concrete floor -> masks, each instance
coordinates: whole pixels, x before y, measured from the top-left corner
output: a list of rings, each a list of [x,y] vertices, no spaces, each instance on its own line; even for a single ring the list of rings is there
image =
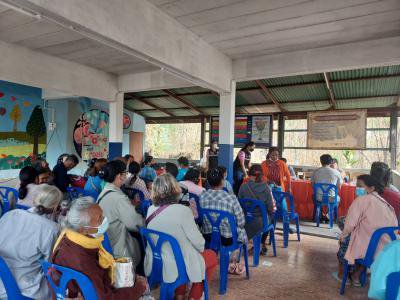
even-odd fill
[[[368,288],[359,288],[348,286],[344,297],[339,295],[339,283],[332,278],[331,273],[337,270],[337,264],[336,253],[338,249],[338,244],[337,240],[305,235],[301,236],[301,242],[295,241],[295,236],[291,235],[288,249],[283,248],[282,236],[278,234],[276,237],[277,241],[277,257],[272,257],[272,249],[270,252],[270,246],[267,258],[261,257],[260,264],[257,268],[250,267],[250,281],[242,277],[230,275],[228,283],[228,292],[223,296],[218,295],[219,281],[219,273],[218,269],[210,286],[210,299],[227,299],[231,300],[238,299],[314,299],[367,299]],[[273,263],[270,267],[263,265],[264,260]]]

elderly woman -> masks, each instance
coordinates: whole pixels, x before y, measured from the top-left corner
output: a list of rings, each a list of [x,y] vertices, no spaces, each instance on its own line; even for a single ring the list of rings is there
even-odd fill
[[[279,159],[280,155],[279,149],[276,147],[270,147],[265,161],[262,162],[262,167],[263,173],[266,178],[268,182],[276,185],[281,186],[282,190],[291,193],[291,175],[288,168],[287,164],[283,161]]]
[[[98,299],[139,299],[146,291],[147,284],[145,279],[140,277],[136,278],[134,286],[125,288],[115,289],[112,285],[114,280],[113,275],[115,271],[115,261],[112,255],[105,250],[102,245],[103,237],[109,225],[107,217],[103,216],[103,212],[99,205],[93,203],[91,197],[83,197],[73,201],[64,221],[63,225],[64,229],[57,240],[55,244],[51,260],[54,263],[62,266],[71,268],[84,274],[92,281],[97,293]],[[79,288],[76,284],[71,282],[68,286],[68,296],[74,298],[78,296]]]
[[[141,261],[141,253],[139,240],[131,236],[133,232],[138,234],[138,226],[143,226],[144,222],[143,218],[140,214],[136,212],[134,204],[120,189],[126,178],[126,166],[122,161],[114,160],[105,165],[100,172],[100,175],[106,183],[103,190],[96,201],[102,209],[104,214],[108,219],[110,225],[107,232],[114,254],[117,258],[122,257],[131,257],[136,267]]]
[[[37,189],[33,207],[29,211],[17,209],[10,211],[0,218],[0,256],[5,260],[11,271],[23,295],[30,298],[37,299],[50,299],[51,295],[46,281],[41,270],[40,260],[48,260],[50,256],[53,245],[57,238],[59,231],[59,226],[54,221],[59,210],[59,205],[62,198],[62,194],[56,187],[42,184]],[[7,298],[4,287],[0,281],[0,299]]]
[[[178,242],[184,258],[187,274],[190,280],[193,284],[189,295],[189,299],[200,299],[203,293],[203,283],[206,273],[209,281],[217,264],[216,254],[211,250],[204,250],[205,241],[194,221],[192,213],[189,207],[177,203],[181,196],[181,187],[173,176],[169,174],[164,174],[157,177],[153,185],[152,196],[154,205],[149,208],[146,221],[148,228],[166,233],[173,236]],[[163,277],[166,282],[174,282],[178,275],[173,253],[169,247],[163,246]],[[150,248],[147,246],[145,260],[145,272],[147,276],[151,273],[152,263],[152,254]],[[186,285],[182,285],[176,289],[176,299],[184,299],[186,289]]]
[[[365,190],[366,194],[355,199],[349,209],[342,232],[339,239],[340,243],[340,248],[337,255],[339,264],[338,280],[342,276],[344,260],[348,260],[349,264],[354,264],[356,259],[364,258],[372,235],[376,230],[383,227],[398,226],[397,218],[393,208],[379,195],[383,193],[384,187],[370,175],[362,175],[358,177],[358,185]],[[359,277],[364,268],[356,265],[354,271],[351,275],[352,285],[359,286],[360,284]],[[385,235],[381,239],[375,254],[376,256],[385,244],[390,241]]]

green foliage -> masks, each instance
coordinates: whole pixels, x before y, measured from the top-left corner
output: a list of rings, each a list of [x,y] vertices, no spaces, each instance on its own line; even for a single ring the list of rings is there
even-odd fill
[[[26,127],[26,131],[30,136],[34,137],[38,137],[42,136],[47,133],[46,132],[46,127],[44,119],[42,110],[40,106],[36,106],[33,110],[29,120]]]
[[[359,160],[355,158],[356,156],[356,154],[354,150],[342,150],[342,154],[345,159],[346,163],[346,167],[349,168],[349,167],[353,167],[357,164]]]

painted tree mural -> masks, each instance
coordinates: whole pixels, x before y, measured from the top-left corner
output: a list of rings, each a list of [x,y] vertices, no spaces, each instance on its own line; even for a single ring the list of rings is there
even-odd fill
[[[20,122],[22,118],[22,113],[19,105],[17,103],[13,108],[11,112],[10,113],[10,119],[14,122],[13,129],[14,132],[17,132],[17,128],[18,122]]]
[[[40,106],[36,106],[33,110],[29,120],[27,124],[26,129],[27,134],[33,137],[33,155],[36,156],[38,155],[39,137],[43,136],[46,132],[46,127],[44,119],[42,110]]]

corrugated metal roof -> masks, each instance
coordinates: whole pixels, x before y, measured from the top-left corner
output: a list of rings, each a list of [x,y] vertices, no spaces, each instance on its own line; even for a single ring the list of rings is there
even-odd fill
[[[400,77],[392,77],[392,78],[351,81],[332,83],[334,94],[336,99],[344,99],[360,97],[370,97],[390,95],[400,94]]]
[[[400,65],[395,65],[393,66],[389,66],[369,68],[351,70],[343,71],[332,72],[330,73],[330,77],[332,81],[337,80],[349,79],[353,79],[369,77],[382,76],[389,75],[400,74]]]
[[[400,65],[333,72],[329,72],[337,109],[384,108],[396,106],[400,92]],[[266,79],[261,80],[287,111],[306,111],[323,110],[331,108],[327,87],[322,73]],[[236,113],[259,113],[270,112],[274,109],[270,100],[265,98],[256,81],[237,82],[236,104],[237,106]],[[176,94],[199,93],[203,94],[181,96],[197,107],[203,107],[204,114],[215,115],[219,113],[219,98],[209,91],[201,87],[189,87],[170,90]],[[190,115],[195,115],[193,111],[178,101],[168,96],[162,91],[147,91],[135,94],[145,98],[151,96],[147,100],[154,104],[167,109],[179,116]],[[139,112],[145,108],[144,114],[150,117],[160,117],[166,115],[155,110],[146,110],[150,107],[138,101],[127,101],[126,106]],[[157,95],[161,97],[153,98]]]
[[[325,84],[314,84],[316,85],[295,86],[285,87],[269,88],[271,92],[276,98],[280,102],[284,103],[288,102],[304,100],[311,100],[309,101],[318,100],[325,100],[329,98],[329,95],[327,90]]]

